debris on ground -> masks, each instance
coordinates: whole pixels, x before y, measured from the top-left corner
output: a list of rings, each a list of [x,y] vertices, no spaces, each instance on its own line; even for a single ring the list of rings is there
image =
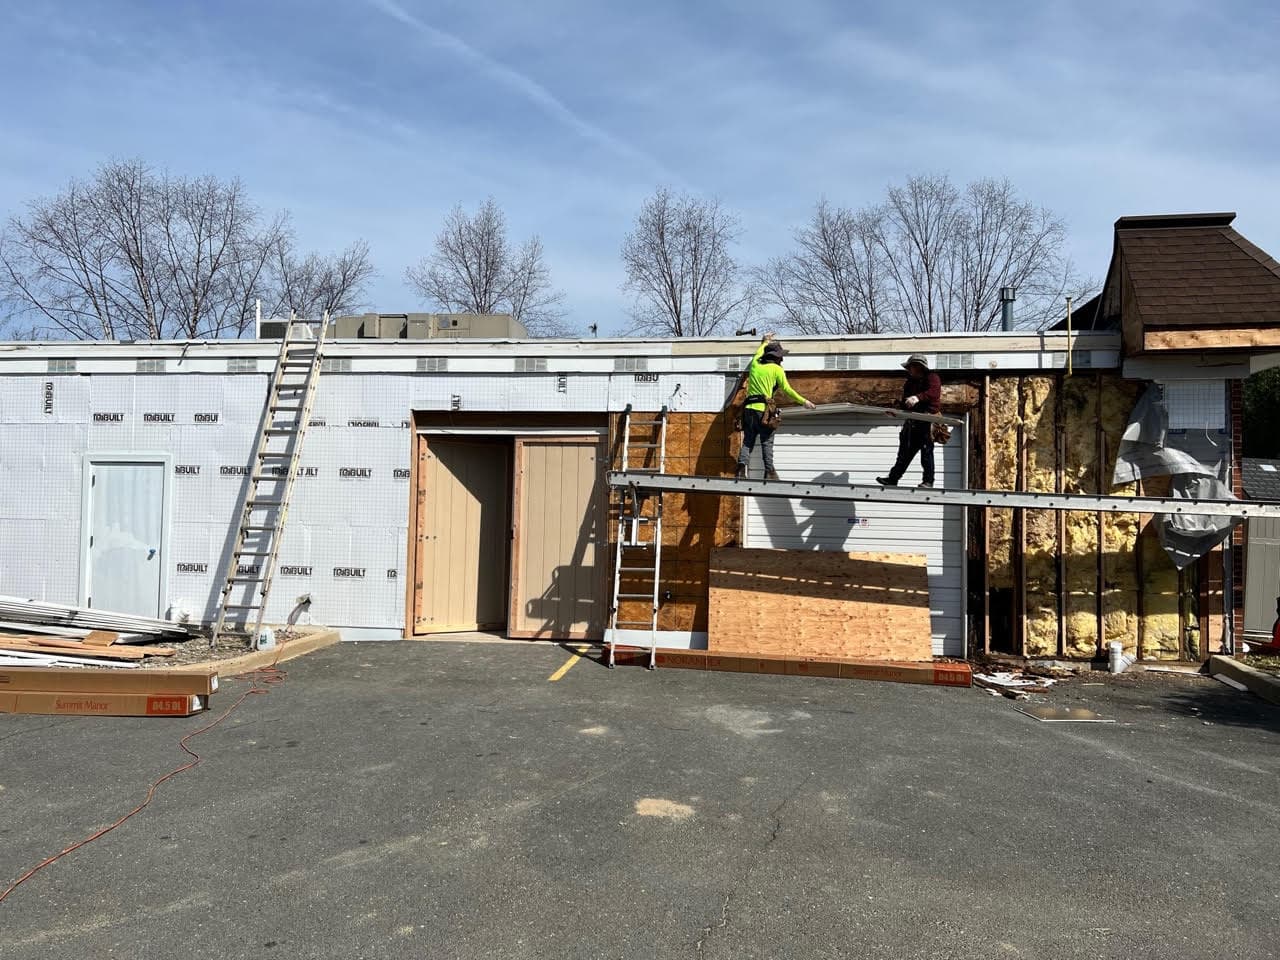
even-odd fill
[[[183,639],[192,635],[188,624],[89,608],[82,608],[0,595],[0,666],[28,666],[74,668],[134,668],[148,658],[166,658],[174,656],[175,650],[160,643],[167,639]]]
[[[1046,693],[1052,685],[1058,682],[1056,679],[1031,675],[1023,672],[1003,671],[996,671],[988,673],[974,673],[972,677],[974,685],[985,688],[995,694],[1021,700],[1026,693]]]

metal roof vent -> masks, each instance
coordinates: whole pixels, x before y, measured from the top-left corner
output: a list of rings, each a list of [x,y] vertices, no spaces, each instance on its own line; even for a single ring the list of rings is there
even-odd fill
[[[856,354],[842,353],[838,354],[828,354],[824,356],[824,370],[841,370],[848,371],[861,369],[860,356]]]
[[[416,368],[417,372],[424,373],[440,373],[447,372],[448,368],[448,359],[445,357],[420,357],[417,361]]]

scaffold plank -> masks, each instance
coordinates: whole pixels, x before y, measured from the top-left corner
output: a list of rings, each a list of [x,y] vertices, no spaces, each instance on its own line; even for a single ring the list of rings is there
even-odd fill
[[[863,484],[843,485],[781,480],[776,481],[662,474],[644,474],[616,471],[607,474],[610,487],[634,487],[637,491],[703,493],[732,496],[862,502],[881,502],[928,505],[1084,511],[1233,517],[1239,521],[1258,517],[1280,518],[1280,501],[1220,500],[1021,492],[990,490],[896,487]]]

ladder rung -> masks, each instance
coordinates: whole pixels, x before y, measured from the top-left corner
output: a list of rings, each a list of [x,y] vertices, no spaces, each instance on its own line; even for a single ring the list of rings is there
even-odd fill
[[[298,432],[296,428],[270,427],[265,429],[264,433],[268,435],[293,435]]]
[[[288,479],[288,472],[281,474],[252,474],[251,479],[258,482],[270,481],[273,482],[282,482]]]
[[[259,459],[274,458],[292,458],[292,452],[284,451],[263,451],[258,454]]]
[[[241,550],[234,555],[238,557],[245,556],[269,556],[271,551],[251,551]]]
[[[246,505],[253,506],[282,506],[283,500],[279,499],[265,498],[253,498],[246,501]]]
[[[260,609],[262,608],[262,604],[224,604],[224,609],[238,609],[247,610]]]
[[[303,407],[300,405],[272,405],[269,409],[273,411],[300,411]]]
[[[281,363],[281,368],[300,367],[311,367],[313,364],[313,360],[299,361],[292,361],[286,360]]]
[[[265,582],[265,578],[261,577],[251,577],[234,576],[227,578],[227,583],[261,582]]]
[[[645,599],[652,600],[653,598],[652,593],[620,593],[616,595],[620,599],[634,600],[635,599]]]
[[[652,566],[642,567],[636,567],[622,566],[618,568],[623,572],[655,572],[657,568]]]
[[[633,426],[650,426],[661,425],[665,421],[662,419],[654,419],[650,420],[631,420],[630,423]]]
[[[631,449],[654,449],[658,448],[662,445],[658,443],[641,443],[629,442],[628,445]]]
[[[247,532],[258,532],[273,531],[277,529],[277,526],[273,525],[242,525],[241,530]]]
[[[653,625],[651,621],[622,621],[620,620],[615,622],[615,627],[642,627],[651,629]]]

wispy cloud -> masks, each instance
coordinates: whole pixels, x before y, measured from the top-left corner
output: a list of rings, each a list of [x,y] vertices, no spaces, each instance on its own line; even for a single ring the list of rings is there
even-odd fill
[[[581,116],[543,85],[528,75],[497,61],[460,37],[430,24],[412,14],[394,0],[367,0],[370,6],[417,32],[433,46],[446,51],[468,64],[493,81],[511,90],[535,105],[546,114],[583,138],[641,167],[667,181],[680,179],[659,160]]]

